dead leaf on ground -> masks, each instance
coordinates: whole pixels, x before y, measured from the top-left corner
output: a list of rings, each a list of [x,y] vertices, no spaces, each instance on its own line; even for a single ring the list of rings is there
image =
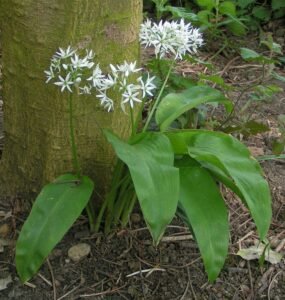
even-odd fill
[[[263,255],[264,255],[264,259],[272,264],[276,264],[280,262],[282,258],[282,254],[279,253],[268,248],[266,250],[265,247],[267,246],[261,243],[258,245],[256,245],[246,249],[240,249],[237,254],[238,255],[242,257],[243,259],[247,260],[251,260],[258,259]]]
[[[3,279],[0,279],[0,291],[6,289],[8,285],[8,284],[12,282],[12,278],[10,274],[9,276]]]

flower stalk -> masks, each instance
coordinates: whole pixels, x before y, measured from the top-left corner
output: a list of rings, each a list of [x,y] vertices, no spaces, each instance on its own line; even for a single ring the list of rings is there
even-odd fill
[[[175,59],[174,59],[171,64],[162,86],[151,110],[148,116],[145,124],[143,128],[142,132],[144,132],[148,129],[149,123],[150,123],[154,113],[160,101],[164,90],[169,79],[169,77],[173,69],[175,61]]]
[[[72,156],[73,168],[76,174],[79,179],[81,178],[80,168],[78,158],[77,149],[75,141],[74,127],[73,112],[73,99],[72,94],[69,94],[69,124],[70,134],[71,150]]]

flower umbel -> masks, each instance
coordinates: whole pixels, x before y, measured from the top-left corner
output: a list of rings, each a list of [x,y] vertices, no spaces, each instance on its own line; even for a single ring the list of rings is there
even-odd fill
[[[127,63],[126,60],[123,64],[114,66],[111,63],[110,67],[112,75],[110,74],[101,79],[101,86],[97,88],[99,88],[99,94],[96,95],[100,100],[102,106],[109,111],[114,110],[114,101],[107,96],[110,90],[114,90],[118,92],[121,96],[121,107],[124,112],[126,111],[125,106],[129,104],[132,110],[135,104],[141,102],[147,96],[153,96],[152,92],[156,87],[153,83],[154,77],[150,77],[148,73],[147,78],[145,81],[141,76],[137,78],[136,83],[134,83],[134,77],[141,69],[136,67],[136,62]]]
[[[99,99],[101,106],[109,112],[114,110],[115,101],[109,97],[110,91],[113,90],[121,97],[120,102],[120,106],[125,113],[125,106],[128,105],[133,109],[135,104],[140,102],[148,96],[153,96],[152,92],[156,87],[153,83],[154,77],[147,76],[145,81],[140,75],[138,78],[138,73],[142,70],[136,66],[136,62],[125,62],[120,65],[114,65],[110,64],[110,74],[104,74],[99,65],[92,61],[95,55],[92,50],[86,50],[85,56],[80,56],[79,51],[69,46],[65,49],[61,48],[52,56],[50,66],[48,70],[44,71],[47,77],[46,83],[51,82],[60,88],[61,92],[67,91],[71,93],[75,90],[79,94],[85,94],[90,95],[94,89],[97,97]]]
[[[95,54],[91,49],[90,51],[86,50],[86,55],[82,57],[78,54],[78,50],[74,49],[70,46],[65,49],[61,48],[52,56],[50,65],[49,70],[44,71],[47,77],[46,83],[51,82],[60,87],[61,87],[61,93],[65,90],[69,92],[73,92],[73,89],[76,88],[79,94],[91,94],[92,87],[96,88],[101,87],[101,81],[104,76],[98,64],[96,66],[93,60]],[[92,85],[87,81],[92,81],[93,85]]]
[[[190,23],[185,23],[183,19],[181,19],[180,22],[174,21],[170,22],[166,21],[164,22],[162,21],[158,24],[151,22],[153,21],[148,20],[141,25],[140,36],[141,45],[145,45],[145,47],[154,47],[156,57],[162,58],[170,54],[174,55],[175,59],[182,59],[182,56],[186,54],[187,52],[191,54],[196,53],[199,47],[203,44],[203,40],[202,35],[199,31],[199,29],[193,28]]]

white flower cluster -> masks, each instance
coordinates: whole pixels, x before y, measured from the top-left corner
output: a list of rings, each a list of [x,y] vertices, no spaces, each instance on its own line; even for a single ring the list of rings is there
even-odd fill
[[[60,49],[55,53],[51,59],[51,64],[49,70],[44,71],[47,77],[47,82],[54,81],[54,84],[60,87],[62,92],[66,89],[70,92],[73,92],[73,88],[77,88],[81,93],[90,93],[92,87],[91,83],[93,80],[94,74],[94,70],[92,75],[91,70],[95,65],[93,59],[95,55],[92,50],[86,50],[86,55],[82,58],[76,53],[77,51],[69,46],[67,49],[58,48]],[[98,64],[94,69],[97,72],[95,77],[103,77],[102,71],[100,69]]]
[[[142,45],[145,45],[145,47],[154,47],[156,57],[162,58],[169,54],[175,55],[175,59],[182,59],[182,56],[188,52],[191,54],[196,53],[199,47],[203,44],[203,40],[202,35],[199,31],[199,29],[193,28],[190,23],[185,23],[182,18],[179,23],[175,21],[169,22],[168,21],[162,22],[161,20],[159,24],[157,24],[149,20],[141,25],[140,34],[140,41]]]
[[[49,70],[44,71],[47,77],[46,83],[47,82],[53,81],[54,84],[60,87],[62,93],[65,89],[72,93],[74,88],[81,94],[91,94],[93,88],[96,92],[96,96],[100,101],[101,105],[109,112],[114,109],[114,102],[108,95],[110,89],[117,90],[121,95],[121,107],[125,112],[125,105],[129,104],[132,109],[135,102],[140,102],[147,96],[153,96],[152,92],[156,87],[153,83],[154,78],[147,75],[147,79],[143,80],[141,76],[136,79],[136,83],[134,85],[134,79],[131,75],[139,72],[142,69],[136,68],[136,62],[130,63],[124,62],[124,64],[115,66],[111,65],[110,64],[111,74],[105,75],[100,68],[98,63],[97,65],[92,61],[95,55],[92,50],[86,50],[86,55],[82,58],[78,55],[76,50],[68,46],[67,50],[60,48],[51,59],[51,64]]]
[[[147,73],[147,79],[143,80],[141,76],[136,79],[136,83],[134,84],[133,76],[132,75],[141,71],[141,69],[136,67],[136,62],[130,63],[124,62],[124,64],[115,66],[111,64],[110,66],[112,74],[108,74],[108,75],[103,81],[103,87],[99,91],[100,93],[96,96],[100,99],[101,103],[108,111],[112,109],[113,105],[113,100],[107,96],[107,91],[110,89],[118,90],[121,95],[121,108],[125,113],[125,105],[129,104],[131,108],[134,108],[134,103],[143,101],[138,97],[144,98],[148,95],[149,96],[153,96],[152,92],[156,87],[153,82],[155,77],[151,77]]]

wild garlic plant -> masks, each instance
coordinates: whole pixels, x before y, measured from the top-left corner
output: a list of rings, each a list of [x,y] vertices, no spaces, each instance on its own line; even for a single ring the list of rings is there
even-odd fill
[[[141,131],[135,126],[135,131],[127,142],[123,141],[111,132],[106,130],[104,132],[120,160],[116,166],[111,188],[103,204],[96,223],[97,231],[103,219],[105,231],[109,231],[112,224],[125,225],[137,199],[155,246],[157,246],[162,237],[167,226],[177,213],[189,227],[198,244],[209,280],[213,281],[221,270],[228,252],[229,226],[226,206],[217,182],[223,184],[236,193],[247,206],[256,225],[260,239],[264,240],[270,224],[271,214],[271,202],[269,188],[258,163],[243,144],[233,137],[224,133],[198,129],[182,130],[172,126],[180,117],[201,105],[212,103],[219,103],[224,105],[229,114],[234,105],[218,90],[206,85],[193,85],[181,92],[163,95],[176,61],[182,60],[184,56],[196,54],[198,50],[203,44],[203,37],[199,30],[184,22],[184,20],[168,22],[161,21],[157,24],[149,20],[141,25],[140,38],[141,44],[146,47],[153,47],[156,58],[171,60],[170,66],[159,91],[155,96],[145,118],[145,123]],[[151,131],[150,123],[155,120],[157,131]],[[134,104],[138,102],[134,100],[133,102],[127,101],[123,104]],[[134,97],[139,101],[139,93]],[[150,86],[155,82],[151,80]]]
[[[177,213],[192,231],[198,244],[209,280],[213,281],[218,275],[222,268],[228,252],[229,226],[226,206],[217,182],[223,184],[236,193],[247,206],[256,225],[260,239],[264,240],[270,224],[271,216],[271,202],[269,188],[258,163],[243,144],[231,136],[223,133],[206,130],[184,130],[172,128],[172,124],[190,110],[200,105],[210,103],[220,103],[230,110],[233,104],[220,91],[206,85],[194,85],[181,92],[163,95],[176,61],[183,59],[185,55],[194,55],[203,44],[203,37],[199,30],[183,20],[178,21],[154,23],[148,19],[141,27],[139,38],[142,45],[146,47],[153,47],[156,59],[170,59],[171,63],[160,89],[156,92],[155,78],[148,73],[142,77],[143,70],[137,66],[136,62],[125,62],[115,65],[109,65],[108,72],[102,71],[98,63],[94,63],[94,52],[88,49],[83,56],[70,46],[58,50],[52,58],[50,66],[46,73],[47,81],[59,87],[62,93],[68,92],[69,105],[70,135],[74,170],[77,175],[65,174],[43,188],[42,192],[37,198],[31,212],[21,232],[16,249],[16,267],[23,282],[35,274],[43,261],[86,206],[93,190],[93,182],[87,177],[81,175],[74,134],[72,97],[74,93],[91,95],[110,115],[115,109],[122,109],[130,119],[132,130],[129,138],[125,141],[108,130],[103,129],[104,134],[113,147],[119,159],[115,167],[110,189],[101,207],[99,214],[95,216],[87,206],[88,216],[94,230],[100,230],[102,223],[107,233],[114,224],[126,225],[137,199],[155,246],[159,243],[167,226]],[[145,100],[153,98],[141,129],[140,122]],[[154,118],[158,129],[152,132],[149,125]],[[116,94],[118,99],[111,99]]]

